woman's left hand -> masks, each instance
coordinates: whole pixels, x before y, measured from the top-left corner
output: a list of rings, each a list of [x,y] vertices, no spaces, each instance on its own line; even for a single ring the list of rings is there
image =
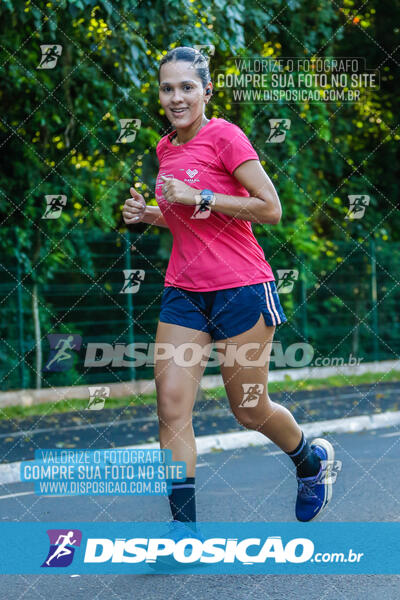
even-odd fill
[[[164,183],[162,186],[162,191],[165,199],[169,202],[176,202],[187,205],[196,205],[195,195],[199,194],[199,190],[195,189],[191,187],[185,183],[175,178],[168,178],[164,176],[160,176]]]

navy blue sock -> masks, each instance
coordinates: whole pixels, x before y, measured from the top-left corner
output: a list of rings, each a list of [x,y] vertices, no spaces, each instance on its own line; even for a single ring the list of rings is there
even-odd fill
[[[189,523],[196,523],[195,483],[195,477],[188,477],[184,480],[174,480],[172,483],[172,489],[171,494],[167,497],[169,497],[170,506],[173,519]]]
[[[317,475],[320,469],[321,458],[312,450],[302,431],[302,437],[298,446],[292,451],[286,453],[292,460],[296,467],[298,477],[309,477]]]

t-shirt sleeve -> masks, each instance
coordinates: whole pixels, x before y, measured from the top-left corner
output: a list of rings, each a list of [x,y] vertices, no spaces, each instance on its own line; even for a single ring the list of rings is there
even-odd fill
[[[232,174],[239,165],[248,160],[259,160],[259,157],[245,133],[237,126],[233,124],[229,124],[229,126],[225,126],[217,136],[215,142],[217,154],[226,170],[231,174]]]

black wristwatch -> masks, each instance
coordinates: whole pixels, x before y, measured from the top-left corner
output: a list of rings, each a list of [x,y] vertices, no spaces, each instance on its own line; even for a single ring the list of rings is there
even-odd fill
[[[202,212],[209,209],[209,207],[215,205],[216,199],[215,195],[212,191],[208,189],[205,189],[200,191],[200,202],[196,202],[201,205],[199,209],[201,213]]]

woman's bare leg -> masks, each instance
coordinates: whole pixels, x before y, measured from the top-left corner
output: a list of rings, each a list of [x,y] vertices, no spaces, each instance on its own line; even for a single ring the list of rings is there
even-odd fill
[[[301,429],[290,412],[284,407],[270,400],[268,393],[268,382],[269,360],[271,345],[275,331],[275,327],[266,325],[263,314],[253,328],[243,333],[221,342],[236,343],[238,348],[243,344],[259,342],[259,349],[249,350],[246,355],[247,361],[256,361],[262,353],[266,359],[262,366],[243,366],[236,362],[233,366],[220,365],[221,372],[232,411],[238,421],[247,428],[259,431],[269,438],[285,452],[292,452],[300,442],[302,435]],[[258,384],[259,391],[263,385],[257,405],[248,407],[241,406],[244,396],[244,389],[242,384],[251,384]],[[224,348],[220,353],[224,356]],[[269,346],[269,352],[265,349]]]
[[[174,461],[186,461],[186,477],[195,477],[195,471],[197,454],[194,433],[192,423],[192,412],[199,384],[205,368],[210,351],[211,338],[208,333],[174,324],[166,323],[159,321],[156,337],[156,343],[170,343],[176,348],[182,344],[189,343],[197,344],[205,348],[203,361],[197,361],[194,366],[179,366],[175,357],[155,360],[154,370],[157,395],[157,408],[159,423],[160,448],[172,450],[172,457]],[[190,354],[187,350],[187,360],[191,359]]]

